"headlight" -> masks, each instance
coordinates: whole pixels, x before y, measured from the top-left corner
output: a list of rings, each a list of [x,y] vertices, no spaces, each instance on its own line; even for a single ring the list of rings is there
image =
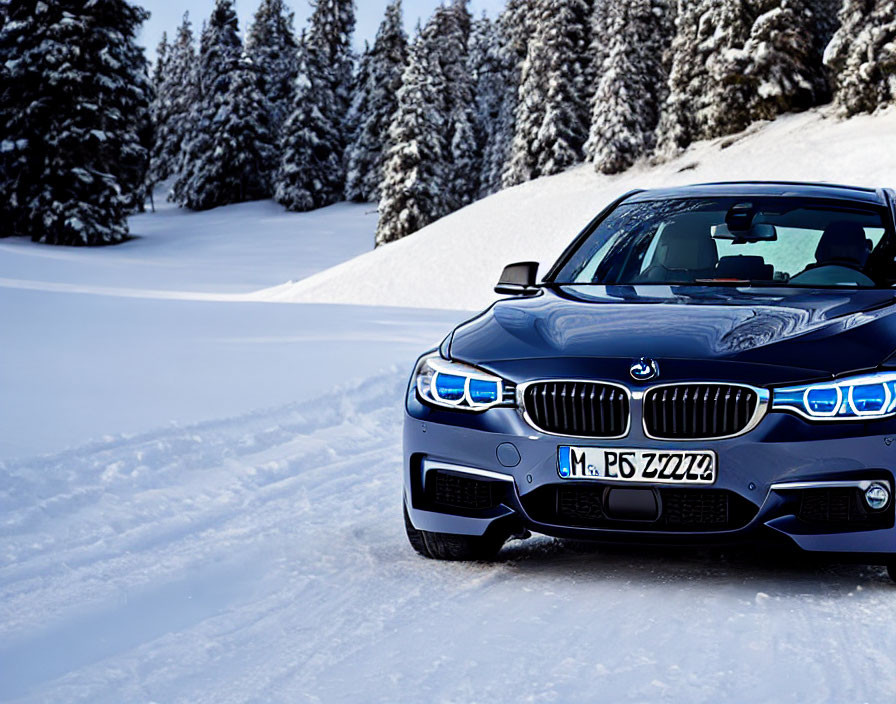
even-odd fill
[[[781,388],[773,390],[772,410],[792,411],[810,419],[825,420],[852,420],[862,418],[881,418],[896,414],[896,373],[885,372],[854,376],[829,382]]]
[[[500,378],[469,365],[444,360],[437,353],[423,358],[419,362],[414,375],[417,392],[421,399],[435,405],[460,409],[479,411],[499,405],[511,405],[514,387]]]

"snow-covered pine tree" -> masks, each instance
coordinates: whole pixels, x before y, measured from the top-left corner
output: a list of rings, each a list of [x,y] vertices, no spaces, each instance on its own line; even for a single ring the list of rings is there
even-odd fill
[[[480,155],[480,164],[475,193],[475,197],[482,197],[494,191],[494,185],[491,181],[487,157],[490,147],[497,138],[496,131],[500,125],[500,114],[509,72],[502,50],[501,39],[495,22],[484,16],[473,22],[469,43],[468,72],[473,80],[474,108],[474,132],[478,151]]]
[[[667,97],[663,105],[658,132],[658,152],[668,156],[674,155],[694,141],[743,130],[750,122],[748,106],[750,88],[745,81],[733,81],[728,60],[729,53],[743,47],[750,35],[752,19],[746,0],[678,0],[675,35],[671,49],[672,62]]]
[[[479,165],[473,129],[472,85],[467,70],[467,45],[471,23],[466,0],[456,0],[450,5],[437,7],[429,21],[417,34],[398,96],[398,109],[390,131],[379,208],[380,217],[376,241],[378,245],[406,236],[469,202],[473,196]]]
[[[427,225],[448,209],[444,196],[447,189],[445,127],[447,119],[443,104],[444,86],[435,46],[439,37],[433,17],[423,28],[419,27],[414,41],[409,49],[408,65],[403,73],[396,114],[389,132],[389,147],[385,157],[376,240],[378,246],[407,236]]]
[[[219,194],[214,200],[221,202],[242,202],[248,200],[271,197],[271,175],[275,161],[275,142],[269,120],[272,112],[266,97],[258,87],[260,82],[259,71],[248,56],[244,55],[234,70],[222,107],[215,119],[215,138],[213,142],[215,153],[224,155],[217,170]]]
[[[191,132],[185,144],[178,176],[173,188],[173,195],[180,204],[195,210],[202,210],[270,195],[269,175],[273,158],[272,137],[270,131],[270,107],[258,88],[257,70],[243,53],[233,0],[217,0],[213,13],[202,34],[198,66],[199,99],[190,116]]]
[[[282,131],[280,164],[275,176],[275,199],[290,210],[308,210],[332,204],[343,198],[345,183],[345,150],[347,139],[350,93],[353,82],[353,60],[350,43],[355,21],[353,0],[318,0],[313,11],[307,35],[303,35],[299,51],[300,58],[291,114],[284,124]]]
[[[273,133],[277,136],[292,108],[293,90],[298,68],[297,45],[294,28],[294,15],[287,8],[283,0],[262,0],[256,12],[253,23],[248,30],[246,42],[246,52],[257,70],[260,82],[260,88],[271,108],[270,122]]]
[[[751,8],[754,14],[749,36],[742,48],[728,52],[722,62],[727,65],[726,83],[746,85],[749,89],[746,107],[748,121],[773,119],[780,113],[804,110],[818,103],[827,96],[827,85],[820,57],[814,40],[818,25],[811,9],[809,0],[753,0]]]
[[[161,83],[168,68],[170,48],[167,37],[167,32],[163,31],[162,37],[157,47],[156,54],[156,59],[152,74],[152,80],[153,88],[156,89]]]
[[[0,195],[3,234],[26,235],[39,242],[76,245],[94,245],[118,242],[128,237],[126,214],[142,198],[147,156],[145,144],[151,88],[144,55],[134,39],[148,13],[122,0],[98,0],[87,4],[73,0],[56,0],[52,3],[29,0],[9,0],[0,39]]]
[[[483,165],[480,180],[480,197],[498,191],[502,186],[502,176],[509,162],[516,121],[516,113],[519,100],[519,88],[522,65],[525,58],[531,29],[530,17],[535,0],[509,0],[505,9],[495,22],[496,62],[495,68],[502,81],[497,115],[489,130],[482,157]]]
[[[347,128],[348,140],[346,148],[346,168],[345,199],[357,202],[366,202],[361,185],[362,175],[360,161],[366,158],[366,144],[362,144],[362,126],[368,113],[372,93],[375,88],[371,75],[372,53],[369,43],[365,41],[365,48],[358,59],[354,88],[347,118]]]
[[[147,193],[151,193],[155,184],[166,176],[159,176],[160,163],[156,157],[156,153],[160,123],[167,121],[166,111],[163,103],[160,99],[160,90],[165,76],[169,69],[170,57],[172,48],[167,39],[167,32],[163,32],[161,40],[156,50],[156,57],[151,76],[152,95],[149,110],[149,114],[152,127],[152,138],[149,149],[149,161],[145,176],[146,181],[145,185]]]
[[[846,115],[873,111],[880,106],[896,102],[896,0],[846,0],[840,13],[841,26],[834,36],[825,52],[824,61],[831,71],[834,88],[834,99],[840,110]]]
[[[20,2],[0,4],[0,238],[15,235],[29,235],[43,230],[43,226],[30,204],[39,188],[38,177],[42,167],[40,151],[41,126],[46,125],[52,117],[50,107],[42,97],[41,83],[46,83],[44,75],[50,67],[42,63],[42,47],[49,48],[50,44],[43,44],[54,21],[46,7],[37,12],[36,2]]]
[[[196,55],[192,28],[189,18],[189,13],[185,13],[174,42],[169,44],[164,63],[160,53],[154,74],[155,96],[152,104],[153,120],[155,131],[151,153],[150,168],[147,179],[150,186],[175,174],[179,166],[184,142],[190,131],[190,115],[199,98],[196,82]]]
[[[445,103],[448,119],[448,147],[449,161],[445,166],[449,174],[446,194],[447,206],[446,214],[465,206],[473,200],[479,189],[479,174],[482,168],[481,155],[476,141],[475,126],[473,83],[468,70],[468,46],[472,24],[472,19],[467,7],[469,0],[454,0],[443,13],[437,11],[435,15],[441,37],[437,47],[446,92]]]
[[[407,64],[408,47],[402,21],[401,0],[394,0],[387,8],[372,49],[363,57],[359,68],[356,92],[352,108],[353,132],[348,151],[346,197],[353,200],[373,202],[379,199],[379,191],[388,139],[388,131],[397,110],[397,95],[401,85],[402,74]]]
[[[512,185],[542,176],[560,172],[581,161],[583,157],[583,146],[588,135],[589,99],[587,80],[588,47],[590,43],[591,3],[587,0],[535,0],[533,15],[530,19],[533,29],[521,73],[514,139],[511,148],[510,162],[503,175],[504,185]]]
[[[611,44],[614,38],[610,33],[610,28],[619,12],[616,10],[619,0],[594,0],[591,22],[591,43],[589,48],[590,62],[593,70],[591,78],[596,92],[597,86],[600,80],[604,63],[611,49]],[[674,5],[675,0],[666,0]]]
[[[635,160],[652,149],[661,106],[668,77],[663,59],[671,41],[671,25],[667,0],[604,0],[599,8],[602,14],[599,26],[602,36],[595,38],[595,44],[601,44],[603,60],[598,69],[599,81],[592,105],[592,118],[589,139],[585,146],[586,157],[594,162],[596,170],[608,174],[621,172],[631,166]]]
[[[808,0],[808,5],[814,19],[813,42],[816,54],[821,62],[826,47],[840,25],[839,12],[843,5],[843,0]]]

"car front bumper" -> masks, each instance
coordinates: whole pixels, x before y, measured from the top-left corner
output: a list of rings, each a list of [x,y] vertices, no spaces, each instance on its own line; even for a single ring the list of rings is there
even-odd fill
[[[479,414],[433,408],[420,402],[412,387],[407,392],[404,431],[404,469],[405,503],[412,523],[419,530],[470,535],[502,530],[508,535],[528,530],[552,536],[617,543],[672,544],[791,543],[806,551],[860,555],[870,561],[890,562],[896,551],[893,497],[882,511],[862,511],[861,494],[870,481],[884,483],[892,495],[896,488],[892,468],[896,461],[896,420],[816,424],[785,413],[768,413],[752,431],[731,439],[679,442],[653,440],[645,436],[638,423],[633,423],[626,437],[613,440],[570,438],[542,433],[529,425],[515,408],[499,407]],[[669,509],[680,515],[683,507],[692,520],[672,525],[662,521],[589,520],[586,516],[590,494],[620,485],[596,480],[564,480],[558,475],[557,456],[560,445],[715,451],[718,459],[718,478],[711,487],[693,486],[675,494],[679,488],[637,484],[624,486],[649,488],[657,493],[661,516]],[[434,500],[432,490],[435,471],[452,477],[451,492],[484,489],[475,508],[463,500],[447,505]],[[696,525],[703,513],[720,509],[705,492],[724,497],[728,521]],[[465,477],[489,486],[460,483]],[[573,507],[573,516],[558,506]]]

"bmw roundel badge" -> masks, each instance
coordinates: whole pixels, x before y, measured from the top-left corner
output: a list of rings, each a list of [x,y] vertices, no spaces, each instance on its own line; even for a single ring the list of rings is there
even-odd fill
[[[631,364],[630,371],[632,378],[638,381],[647,381],[656,378],[659,374],[659,367],[655,360],[646,357],[642,357]]]

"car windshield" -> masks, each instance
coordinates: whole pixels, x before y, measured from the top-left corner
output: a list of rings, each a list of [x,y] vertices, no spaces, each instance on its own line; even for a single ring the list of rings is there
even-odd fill
[[[785,197],[720,197],[636,202],[619,206],[579,245],[553,279],[553,283],[620,285],[654,284],[802,286],[816,288],[849,287],[888,287],[896,277],[893,271],[892,237],[887,236],[880,212],[869,207]]]

